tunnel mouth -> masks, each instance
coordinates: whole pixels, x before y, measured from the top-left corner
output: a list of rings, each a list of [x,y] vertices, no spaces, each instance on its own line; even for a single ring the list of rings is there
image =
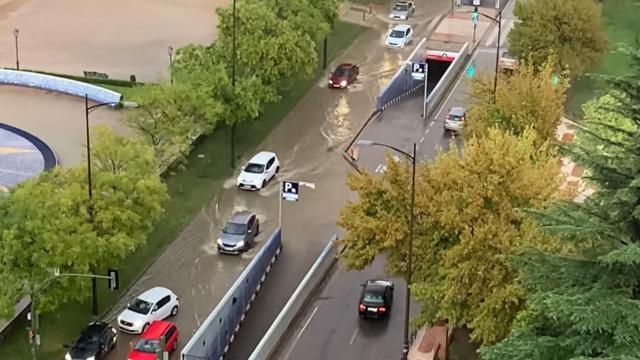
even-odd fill
[[[451,58],[446,60],[431,58],[429,55],[426,60],[428,70],[427,89],[429,93],[435,88],[450,66],[455,58]]]

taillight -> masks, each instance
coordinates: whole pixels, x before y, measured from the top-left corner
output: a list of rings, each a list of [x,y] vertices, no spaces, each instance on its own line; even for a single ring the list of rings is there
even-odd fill
[[[378,308],[379,312],[386,312],[386,308],[383,306]]]
[[[362,304],[359,304],[359,311],[364,312],[366,310],[366,306]]]

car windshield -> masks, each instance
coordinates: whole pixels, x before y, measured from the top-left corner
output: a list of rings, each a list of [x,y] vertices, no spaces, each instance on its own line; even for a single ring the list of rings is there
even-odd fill
[[[348,68],[344,67],[338,67],[334,73],[334,75],[339,76],[348,76],[349,72]]]
[[[382,304],[384,303],[382,294],[381,293],[369,292],[365,292],[363,299],[365,303],[376,304]]]
[[[390,33],[390,37],[395,38],[404,38],[405,34],[405,32],[400,30],[394,30]]]
[[[141,339],[139,339],[134,348],[137,351],[147,353],[156,353],[159,347],[159,340]]]
[[[244,171],[248,173],[254,173],[258,174],[263,173],[265,169],[265,165],[261,164],[250,163],[245,167]]]
[[[145,315],[149,313],[152,307],[152,304],[143,300],[140,299],[136,299],[133,303],[129,305],[127,309],[134,312]]]
[[[407,4],[396,4],[393,9],[395,11],[407,11],[408,9],[408,8]]]
[[[246,232],[246,224],[243,224],[228,222],[225,226],[223,230],[224,234],[237,235],[244,235]]]
[[[96,351],[99,346],[99,340],[98,336],[94,334],[90,334],[83,332],[76,341],[73,348],[84,351]]]
[[[511,60],[516,60],[517,58],[513,53],[506,51],[508,52],[504,52],[502,55],[503,58]]]

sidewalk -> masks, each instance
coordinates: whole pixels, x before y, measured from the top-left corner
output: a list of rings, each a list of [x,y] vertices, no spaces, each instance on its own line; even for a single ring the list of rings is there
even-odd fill
[[[587,184],[582,178],[585,173],[585,169],[581,166],[576,164],[568,158],[566,157],[560,159],[561,173],[565,178],[560,188],[564,192],[573,197],[573,201],[581,203],[589,196],[594,193],[595,189]],[[556,135],[558,140],[565,143],[571,143],[574,139],[577,128],[575,123],[567,118],[563,117],[560,125],[557,130]]]
[[[408,360],[447,360],[448,340],[449,334],[448,329],[444,326],[437,326],[429,328],[422,328],[418,333],[408,355]]]

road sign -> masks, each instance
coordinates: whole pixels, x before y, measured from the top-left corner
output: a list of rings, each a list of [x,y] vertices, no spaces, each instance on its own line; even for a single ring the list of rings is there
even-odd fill
[[[475,69],[473,64],[469,64],[469,66],[467,68],[466,73],[469,78],[471,78],[473,77],[475,73]]]
[[[425,78],[426,67],[426,63],[422,62],[416,62],[412,63],[412,75],[413,79],[418,80],[424,80]]]
[[[556,74],[552,74],[551,80],[553,85],[554,85],[554,86],[558,84],[560,80],[560,77]]]
[[[299,183],[294,181],[283,181],[282,184],[282,199],[290,201],[298,201],[299,195]]]

